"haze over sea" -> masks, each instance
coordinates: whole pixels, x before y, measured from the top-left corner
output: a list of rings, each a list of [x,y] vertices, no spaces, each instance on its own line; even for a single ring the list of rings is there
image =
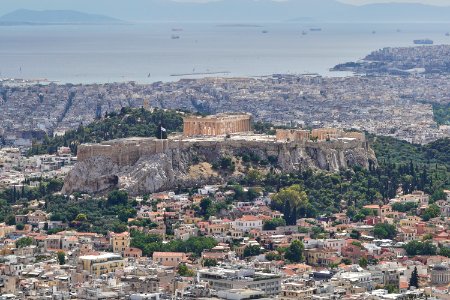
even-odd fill
[[[330,24],[303,24],[286,22],[266,24],[254,23],[245,25],[204,23],[195,24],[157,23],[104,26],[75,25],[53,26],[0,26],[0,78],[46,79],[67,83],[96,83],[134,81],[142,83],[177,80],[181,78],[199,78],[205,75],[175,77],[170,74],[230,71],[227,76],[260,76],[278,73],[317,73],[327,76],[340,76],[344,74],[328,71],[336,64],[360,59],[372,51],[384,47],[412,46],[414,39],[430,38],[437,44],[449,44],[450,38],[444,34],[450,30],[450,24]],[[316,27],[322,28],[321,32],[308,30]],[[180,39],[171,39],[172,35],[178,35]]]

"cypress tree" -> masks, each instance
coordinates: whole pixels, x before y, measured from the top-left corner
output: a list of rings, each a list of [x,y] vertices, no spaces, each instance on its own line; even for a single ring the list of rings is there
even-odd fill
[[[297,209],[295,206],[292,210],[292,212],[290,218],[291,222],[288,224],[286,225],[295,225],[297,220]]]
[[[409,286],[410,288],[414,286],[416,288],[420,287],[419,286],[418,279],[419,281],[417,267],[415,267],[411,275],[410,281],[409,282]]]
[[[290,202],[287,200],[286,200],[284,205],[284,209],[283,214],[284,212],[284,216],[283,216],[285,220],[287,225],[290,225],[290,221],[291,211]]]

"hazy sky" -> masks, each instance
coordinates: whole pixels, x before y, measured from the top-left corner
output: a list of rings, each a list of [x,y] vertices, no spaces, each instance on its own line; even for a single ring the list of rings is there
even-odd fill
[[[0,16],[14,10],[23,8],[28,9],[42,10],[49,9],[69,9],[108,15],[114,17],[130,21],[135,21],[161,19],[158,10],[167,10],[161,3],[173,1],[188,2],[206,2],[215,1],[232,2],[233,7],[226,7],[230,13],[231,17],[245,13],[238,10],[233,11],[234,7],[240,8],[235,4],[242,0],[209,0],[158,0],[154,1],[148,0],[0,0]],[[320,12],[322,3],[326,4],[332,1],[338,1],[349,4],[360,5],[372,3],[400,2],[404,3],[413,2],[425,4],[442,5],[450,7],[450,0],[272,0],[275,1],[288,1],[304,3],[308,7],[303,10],[313,15],[317,12]],[[261,5],[261,9],[260,16],[272,20],[276,19],[283,20],[282,16],[272,17],[274,12],[266,10],[267,5]],[[301,9],[297,15],[297,11],[293,11],[283,19],[298,17],[303,17]],[[439,10],[429,14],[431,15],[440,13],[440,19],[450,19],[450,12],[447,14],[449,18],[441,16],[447,12]],[[167,14],[172,19],[176,19],[183,15]],[[421,8],[412,8],[417,16]],[[195,11],[190,11],[191,17],[196,17]],[[262,2],[268,0],[252,0],[256,2],[260,1]],[[325,18],[327,16],[318,16]]]
[[[105,3],[112,4],[108,6],[115,6],[115,3],[126,2],[128,0],[113,0],[107,1],[103,0],[99,1],[95,0],[91,1],[85,0],[0,0],[1,4],[0,8],[0,12],[10,11],[11,10],[20,8],[41,9],[50,9],[53,7],[59,8],[75,6],[79,7],[78,3],[91,3],[86,7],[85,11],[89,11],[91,7],[95,10],[100,7],[106,8],[102,5]],[[433,5],[450,6],[450,0],[336,0],[348,4],[360,5],[372,3],[381,3],[396,2],[409,3],[413,2],[418,3]],[[165,1],[192,2],[200,2],[221,1],[219,0],[162,0]],[[294,0],[272,0],[275,1],[296,1]],[[308,0],[313,3],[319,0]],[[142,0],[136,0],[137,3]],[[228,0],[221,0],[226,1]]]
[[[352,4],[360,5],[372,3],[381,3],[398,2],[398,3],[402,2],[406,3],[410,3],[414,2],[419,3],[431,5],[450,6],[450,0],[394,0],[344,0],[340,0],[340,2],[342,2]]]

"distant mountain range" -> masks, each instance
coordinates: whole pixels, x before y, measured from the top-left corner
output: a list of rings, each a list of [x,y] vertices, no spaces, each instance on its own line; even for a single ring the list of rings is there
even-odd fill
[[[40,9],[44,7],[62,10],[41,11],[21,10],[15,11],[0,18],[0,22],[45,23],[112,23],[121,22],[117,19],[127,20],[133,22],[139,21],[154,22],[163,21],[186,22],[269,22],[292,21],[305,23],[310,22],[430,22],[450,22],[450,7],[440,7],[428,5],[408,3],[388,3],[357,6],[342,3],[336,0],[222,0],[202,2],[192,0],[192,2],[167,0],[80,0],[72,1],[46,0],[47,6],[42,5],[42,1],[30,0],[16,0],[1,4],[0,11],[6,11],[23,7],[31,9]],[[80,13],[72,10],[87,11],[98,15]],[[104,16],[104,14],[118,18],[116,19]]]
[[[0,17],[0,25],[48,25],[55,24],[59,25],[70,24],[120,24],[124,22],[120,20],[103,15],[83,13],[71,10],[46,10],[40,11],[21,9],[7,14]]]

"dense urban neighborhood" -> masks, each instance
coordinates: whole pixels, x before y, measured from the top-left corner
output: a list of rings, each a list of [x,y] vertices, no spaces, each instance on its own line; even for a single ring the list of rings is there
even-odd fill
[[[338,65],[332,69],[336,71],[353,71],[360,74],[369,74],[374,75],[389,74],[393,75],[430,74],[446,74],[450,73],[449,62],[450,45],[436,45],[432,46],[425,46],[393,48],[388,47],[375,51],[368,55],[361,62],[351,62]]]
[[[134,82],[80,85],[30,82],[16,79],[3,79],[0,86],[0,299],[125,299],[138,300],[183,299],[226,300],[275,299],[284,300],[367,299],[371,300],[450,299],[450,90],[448,70],[448,46],[388,48],[371,53],[363,62],[345,64],[335,67],[363,74],[347,77],[277,74],[268,77],[183,79],[175,82],[140,84]]]
[[[190,171],[228,174],[228,182],[201,186],[193,180],[190,187],[136,195],[136,190],[115,189],[90,195],[79,191],[68,194],[61,193],[62,185],[67,185],[77,161],[90,162],[98,156],[92,152],[97,146],[102,156],[132,166],[134,149],[121,140],[112,143],[78,147],[78,158],[73,156],[71,147],[59,146],[53,154],[30,155],[17,148],[2,148],[1,155],[2,176],[0,242],[0,294],[5,299],[170,299],[444,299],[449,296],[450,272],[450,192],[448,188],[448,140],[431,144],[433,162],[420,156],[421,148],[410,150],[407,142],[400,142],[400,146],[388,146],[393,141],[380,139],[383,143],[371,141],[380,162],[372,161],[367,165],[354,165],[332,172],[314,166],[283,171],[282,158],[275,156],[258,156],[256,148],[241,152],[221,149],[222,156],[209,161],[199,155],[191,162]],[[136,146],[161,145],[159,152],[168,153],[164,146],[169,141],[211,140],[217,143],[235,143],[238,138],[255,139],[258,135],[244,135],[249,129],[250,115],[184,116],[184,133],[167,137],[158,117],[167,118],[166,123],[171,131],[180,126],[175,113],[139,108],[125,110],[99,120],[95,126],[105,131],[79,130],[47,142],[48,150],[70,136],[70,144],[78,144],[77,139],[93,140],[117,129],[103,125],[116,119],[133,120],[136,115],[154,120],[147,124],[158,138],[143,138]],[[296,129],[272,129],[276,133],[269,142],[286,146],[293,143],[300,149],[316,144],[331,149],[340,143],[366,142],[364,134],[329,128],[308,130]],[[401,151],[414,151],[415,162],[401,158]],[[268,133],[263,133],[256,142],[264,145]],[[140,155],[149,155],[141,148]],[[119,183],[127,178],[118,177]]]
[[[432,297],[443,299],[448,296],[448,285],[450,281],[450,256],[449,241],[450,191],[444,191],[445,198],[432,202],[430,196],[421,191],[398,195],[384,204],[365,205],[359,210],[298,219],[288,214],[287,205],[309,200],[299,185],[280,189],[278,193],[261,194],[258,187],[206,186],[185,194],[167,192],[129,198],[126,192],[112,192],[103,200],[81,194],[68,197],[55,194],[52,199],[13,205],[11,213],[13,217],[0,226],[2,263],[0,293],[14,294],[24,299],[41,299],[49,295],[57,295],[63,299],[77,298],[82,299],[168,299],[174,296],[187,299],[256,299],[277,296],[281,299],[401,299]],[[118,212],[118,218],[123,223],[115,223],[107,230],[95,229],[95,210],[104,213]],[[276,209],[279,201],[286,201],[283,212]]]
[[[226,112],[244,112],[251,113],[255,120],[269,122],[278,125],[302,127],[331,127],[355,129],[379,135],[391,136],[417,144],[425,144],[450,135],[449,120],[440,118],[439,110],[444,110],[444,116],[448,115],[450,99],[449,79],[448,75],[433,74],[420,76],[365,76],[325,78],[320,76],[278,75],[262,78],[223,78],[183,79],[175,82],[147,84],[120,83],[82,85],[59,85],[55,84],[41,85],[20,85],[9,82],[0,83],[0,112],[3,116],[0,120],[0,131],[1,141],[5,144],[20,147],[29,147],[34,139],[41,140],[46,136],[62,135],[67,131],[89,123],[105,115],[119,110],[123,107],[149,107],[184,110],[210,114]]]

